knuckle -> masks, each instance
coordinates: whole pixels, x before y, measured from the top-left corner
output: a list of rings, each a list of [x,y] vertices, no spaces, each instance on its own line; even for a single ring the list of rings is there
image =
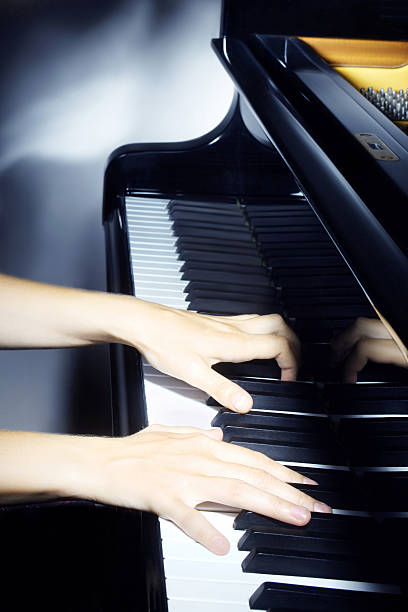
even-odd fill
[[[231,479],[226,487],[228,498],[232,501],[230,502],[235,502],[241,499],[243,494],[245,490],[245,484],[241,481],[237,479]]]
[[[266,489],[270,488],[271,482],[271,476],[261,468],[254,468],[252,471],[253,480],[256,487],[262,489]]]

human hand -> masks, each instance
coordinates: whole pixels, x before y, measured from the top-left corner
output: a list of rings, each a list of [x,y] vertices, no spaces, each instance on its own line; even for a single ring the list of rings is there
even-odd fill
[[[252,406],[252,397],[240,387],[213,370],[211,366],[220,362],[240,362],[255,359],[275,358],[282,370],[282,380],[295,380],[299,361],[300,343],[293,331],[288,327],[280,315],[244,315],[229,317],[202,315],[187,311],[173,309],[153,303],[137,301],[132,298],[126,298],[126,308],[116,312],[121,328],[120,341],[136,347],[154,367],[165,373],[178,378],[205,391],[222,405],[239,412],[247,412]],[[133,311],[137,302],[138,312]]]
[[[364,367],[368,361],[398,365],[404,367],[408,367],[408,365],[394,340],[393,340],[382,322],[378,319],[372,319],[360,317],[356,319],[352,325],[347,328],[335,338],[332,344],[333,357],[335,362],[340,362],[345,360],[343,378],[345,383],[353,383],[357,382],[357,375]]]
[[[153,512],[175,523],[189,536],[216,554],[226,554],[229,549],[228,540],[204,518],[196,506],[204,502],[212,502],[250,510],[294,525],[305,525],[310,519],[310,511],[331,512],[330,508],[286,483],[314,483],[296,472],[277,463],[260,453],[220,441],[223,435],[220,429],[202,430],[191,428],[167,427],[155,425],[129,437],[121,438],[93,438],[87,440],[92,447],[92,452],[81,471],[82,489],[79,493],[80,497],[90,498],[100,502]]]

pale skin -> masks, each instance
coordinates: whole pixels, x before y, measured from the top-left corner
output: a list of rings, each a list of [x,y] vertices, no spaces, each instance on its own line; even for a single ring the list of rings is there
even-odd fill
[[[362,370],[369,361],[396,365],[407,368],[408,365],[398,346],[380,320],[361,317],[354,321],[354,323],[337,336],[332,344],[333,358],[334,362],[340,362],[344,360],[343,380],[347,383],[353,383],[357,382],[358,373]]]
[[[105,438],[4,431],[0,433],[0,499],[5,503],[31,499],[44,499],[56,497],[75,497],[150,511],[174,522],[187,534],[216,554],[225,554],[229,548],[228,540],[206,520],[196,507],[204,501],[247,509],[293,524],[302,525],[310,521],[310,511],[331,512],[330,508],[287,483],[315,483],[259,453],[222,442],[222,432],[217,428],[206,430],[152,426],[136,434],[122,438]],[[0,275],[0,347],[31,348],[73,347],[99,343],[121,343],[137,348],[153,366],[204,390],[225,406],[235,411],[248,412],[253,400],[243,389],[212,370],[211,366],[220,361],[245,361],[257,358],[276,358],[284,380],[295,380],[299,357],[299,341],[279,315],[261,316],[213,317],[172,309],[130,297],[51,286]]]

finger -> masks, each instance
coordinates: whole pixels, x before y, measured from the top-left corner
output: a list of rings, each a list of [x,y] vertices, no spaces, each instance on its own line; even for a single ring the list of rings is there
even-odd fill
[[[349,383],[355,383],[357,380],[357,375],[364,367],[368,361],[398,365],[403,367],[407,365],[402,354],[393,340],[389,339],[382,339],[362,338],[356,344],[353,350],[346,361],[344,369],[344,382]]]
[[[200,512],[180,502],[175,501],[169,507],[166,513],[171,520],[183,530],[186,534],[205,547],[211,552],[217,555],[224,555],[229,552],[230,546],[228,541]]]
[[[245,482],[261,490],[277,496],[296,505],[302,506],[311,511],[318,512],[331,512],[331,508],[326,504],[320,502],[309,495],[301,491],[261,469],[244,466],[239,464],[220,461],[216,461],[206,467],[206,475],[211,476],[219,476],[237,479]]]
[[[240,480],[220,477],[203,477],[204,482],[200,487],[200,492],[208,494],[208,501],[219,503],[248,510],[292,524],[301,525],[305,525],[310,519],[311,515],[308,509],[290,502],[260,489]]]
[[[202,389],[212,397],[220,404],[236,412],[245,413],[251,409],[253,403],[252,396],[239,386],[218,373],[203,361],[197,364],[192,377],[187,382]]]
[[[307,484],[318,484],[318,483],[279,463],[259,452],[232,444],[223,442],[211,444],[210,452],[213,456],[222,461],[249,467],[264,471],[282,481],[290,483]]]
[[[388,339],[391,337],[383,325],[380,320],[360,317],[355,320],[353,324],[347,328],[334,339],[332,343],[332,353],[334,361],[342,361],[358,341],[364,337],[384,339]]]
[[[202,434],[213,439],[222,440],[223,433],[221,428],[213,427],[208,429],[204,429],[192,427],[163,426],[159,424],[155,424],[148,427],[145,431],[162,432],[168,434]]]
[[[295,353],[286,337],[266,334],[252,334],[240,333],[231,344],[232,351],[224,356],[217,356],[217,361],[223,361],[228,360],[235,363],[257,359],[270,359],[275,358],[282,371],[282,378],[285,380],[296,380],[298,365],[298,360]]]

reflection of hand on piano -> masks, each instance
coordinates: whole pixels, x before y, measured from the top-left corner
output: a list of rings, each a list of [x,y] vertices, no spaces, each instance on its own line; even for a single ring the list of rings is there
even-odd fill
[[[151,511],[175,523],[188,535],[216,554],[226,554],[229,549],[229,542],[195,507],[207,501],[246,509],[296,525],[305,525],[310,519],[310,511],[325,512],[332,511],[327,505],[317,502],[310,496],[290,486],[287,482],[313,484],[310,480],[259,453],[221,441],[222,431],[218,428],[205,430],[189,427],[151,426],[138,433],[124,438],[104,439],[93,438],[92,451],[91,469],[84,468],[83,472],[85,497],[89,496],[100,502]]]
[[[332,344],[332,348],[335,362],[339,362],[345,359],[344,372],[344,382],[349,383],[355,383],[357,380],[357,375],[369,361],[392,364],[400,366],[407,367],[408,365],[396,342],[394,341],[384,325],[380,320],[360,317],[355,322],[336,337]]]
[[[286,324],[280,315],[245,315],[226,317],[202,315],[187,311],[179,310],[148,302],[128,298],[123,308],[119,303],[118,317],[120,321],[121,331],[120,341],[137,347],[147,360],[158,370],[182,380],[205,391],[221,404],[237,412],[247,412],[252,406],[251,396],[237,385],[213,370],[210,367],[220,362],[238,362],[260,359],[276,358],[278,365],[282,368],[282,380],[295,380],[299,361],[300,345],[296,335]]]

